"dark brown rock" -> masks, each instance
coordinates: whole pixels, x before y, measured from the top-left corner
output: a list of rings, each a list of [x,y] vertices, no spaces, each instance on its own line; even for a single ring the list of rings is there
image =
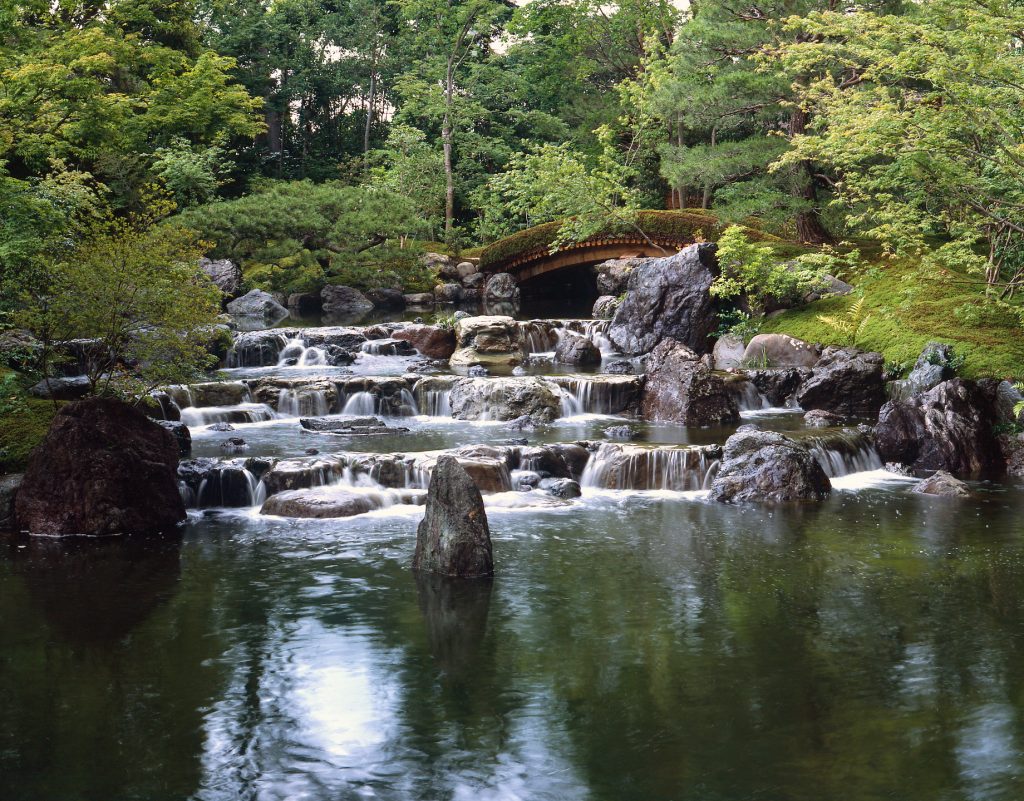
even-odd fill
[[[797,401],[804,410],[821,409],[848,416],[875,416],[885,401],[885,394],[883,374],[884,359],[881,354],[860,351],[853,348],[828,347],[823,353],[797,394]]]
[[[60,410],[42,444],[34,451],[16,500],[16,512],[19,528],[34,534],[58,536],[80,535],[141,534],[172,531],[187,516],[177,485],[176,471],[180,449],[175,437],[138,409],[111,398],[92,398],[69,404]]]
[[[455,333],[453,329],[430,325],[410,324],[393,332],[392,338],[409,342],[421,355],[434,359],[449,359],[455,351],[456,343]]]
[[[425,516],[418,529],[413,569],[437,574],[470,578],[493,575],[493,557],[489,528],[481,494],[471,478],[455,457],[446,454],[439,458],[432,474],[428,490]]]
[[[975,383],[961,379],[953,379],[941,383],[932,389],[907,401],[891,401],[882,408],[875,431],[877,450],[884,461],[900,463],[916,473],[944,470],[957,477],[979,477],[999,472],[1003,466],[1000,448],[992,429],[994,411],[990,402]]]
[[[712,371],[706,360],[701,359],[689,348],[671,340],[664,340],[649,356],[647,362],[647,377],[641,404],[641,414],[647,420],[676,422],[691,426],[707,426],[738,421],[739,413],[735,395],[729,391],[722,377]]]

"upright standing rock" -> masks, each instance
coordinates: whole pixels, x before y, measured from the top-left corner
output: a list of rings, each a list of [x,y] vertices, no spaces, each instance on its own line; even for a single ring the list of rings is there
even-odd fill
[[[493,556],[488,523],[481,494],[467,472],[452,455],[443,455],[438,459],[430,480],[424,518],[418,528],[413,569],[444,575],[471,578],[493,575]]]
[[[15,500],[18,527],[33,534],[57,536],[80,535],[140,534],[173,531],[186,516],[177,481],[179,446],[174,435],[146,417],[142,411],[112,398],[90,398],[62,407],[42,444],[34,451]]]

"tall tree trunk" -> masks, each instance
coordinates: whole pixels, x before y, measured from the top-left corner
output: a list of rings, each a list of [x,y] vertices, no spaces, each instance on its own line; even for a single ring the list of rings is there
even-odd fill
[[[712,188],[710,182],[706,182],[704,188],[701,209],[707,209],[710,207]],[[717,127],[712,127],[710,146],[713,151],[716,146],[717,132]]]
[[[801,242],[811,244],[823,244],[832,242],[833,238],[821,220],[817,207],[817,196],[816,185],[811,164],[806,161],[794,168],[794,195],[807,203],[807,208],[797,213],[794,220],[798,238]],[[790,138],[805,132],[807,123],[807,112],[796,106],[790,116],[789,131]]]
[[[363,150],[364,156],[369,150],[375,101],[375,96],[377,69],[377,47],[375,44],[371,64],[370,81],[367,102],[366,117],[363,140]]]
[[[445,110],[442,128],[442,135],[446,184],[445,217],[445,233],[451,232],[453,226],[454,210],[454,186],[452,162],[452,143],[453,135],[451,121],[451,109],[454,92],[454,83],[453,66],[450,58],[446,76],[445,99]]]

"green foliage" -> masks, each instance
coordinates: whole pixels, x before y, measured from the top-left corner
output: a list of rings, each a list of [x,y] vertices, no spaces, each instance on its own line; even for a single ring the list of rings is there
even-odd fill
[[[883,380],[887,382],[901,379],[910,368],[909,362],[891,361],[885,361],[883,368]]]
[[[411,200],[417,213],[426,223],[427,235],[434,236],[443,225],[445,190],[442,156],[438,148],[428,143],[424,132],[411,126],[398,123],[392,126],[383,147],[368,154],[368,161],[371,165],[371,181],[373,185],[395,194],[401,194]]]
[[[811,160],[842,176],[835,186],[850,223],[861,228],[893,254],[923,258],[923,266],[950,269],[979,281],[1002,286],[1008,296],[1024,277],[1019,256],[1024,247],[1024,229],[1019,220],[1024,194],[1021,154],[1024,143],[1024,84],[1021,80],[1020,32],[1024,27],[1024,6],[1014,0],[935,0],[909,4],[901,17],[860,9],[852,13],[829,11],[791,19],[786,26],[796,40],[778,49],[778,64],[790,74],[811,76],[803,84],[800,101],[817,116],[812,131],[795,137],[792,150],[777,163],[780,171]]]
[[[0,413],[0,474],[24,471],[31,452],[43,439],[48,431],[56,410],[55,405],[48,401],[20,396],[17,403]],[[5,393],[10,389],[5,385]]]
[[[171,193],[180,209],[212,200],[223,181],[222,177],[231,171],[234,165],[227,157],[225,150],[217,145],[198,149],[182,137],[175,137],[167,147],[156,149],[153,167],[154,173]]]
[[[740,226],[730,226],[721,235],[718,241],[718,257],[720,273],[710,288],[713,296],[726,299],[745,297],[752,316],[761,318],[770,300],[788,298],[814,287],[820,279],[820,272],[806,268],[800,262],[782,263],[770,245],[751,241]]]
[[[197,267],[202,247],[195,234],[175,224],[153,225],[160,206],[150,215],[103,219],[92,225],[65,258],[46,265],[46,282],[23,288],[13,321],[38,339],[41,346],[39,357],[43,375],[51,376],[59,343],[78,338],[101,339],[108,357],[92,361],[87,372],[94,393],[132,397],[161,384],[191,381],[209,363],[204,332],[216,323],[219,310],[219,293]]]
[[[819,315],[818,320],[828,327],[841,344],[853,346],[857,345],[871,317],[866,308],[864,297],[860,297],[851,304],[843,315]]]
[[[179,216],[181,223],[199,232],[204,239],[213,243],[212,254],[237,260],[251,284],[273,290],[300,291],[314,288],[326,282],[343,283],[364,287],[423,284],[424,278],[413,238],[425,228],[412,199],[382,188],[346,186],[338,182],[323,183],[274,181],[259,186],[255,192],[235,200],[221,201],[189,209]]]
[[[714,334],[718,338],[731,334],[739,337],[745,342],[747,342],[760,332],[763,318],[754,316],[740,309],[728,309],[718,312],[719,327]]]

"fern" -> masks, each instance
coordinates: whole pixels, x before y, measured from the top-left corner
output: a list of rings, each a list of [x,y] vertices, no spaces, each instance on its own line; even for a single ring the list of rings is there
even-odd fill
[[[1024,411],[1024,399],[1015,404],[1013,412],[1015,418],[1019,418]],[[1018,382],[1013,386],[1020,392],[1024,393],[1024,382]]]
[[[817,319],[822,323],[832,329],[841,340],[843,344],[856,346],[871,316],[865,309],[865,298],[861,297],[852,304],[843,315],[818,315]]]

